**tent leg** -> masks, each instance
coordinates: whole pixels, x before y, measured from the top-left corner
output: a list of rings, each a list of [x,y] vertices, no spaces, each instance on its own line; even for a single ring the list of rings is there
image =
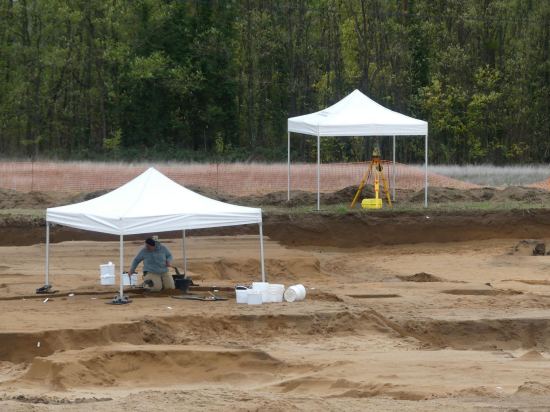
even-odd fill
[[[428,135],[426,132],[425,139],[425,198],[424,207],[427,208],[428,206]]]
[[[396,137],[394,134],[393,139],[393,150],[392,169],[392,201],[395,202],[395,191],[396,193],[395,184],[395,177],[396,173],[395,169],[396,149]]]
[[[317,138],[317,211],[321,210],[320,209],[320,136],[318,133]]]
[[[37,294],[43,294],[50,293],[52,287],[49,283],[49,252],[50,224],[46,220],[46,230],[45,265],[45,285],[39,288],[35,290]]]
[[[267,281],[265,279],[265,275],[264,254],[263,233],[263,225],[260,221],[259,226],[260,247],[260,251],[261,271],[261,281],[263,282]]]
[[[184,275],[186,275],[187,260],[186,257],[186,243],[185,245],[186,231],[184,230],[182,230],[182,247],[183,265]]]
[[[288,161],[287,170],[288,188],[287,191],[287,201],[290,201],[290,131],[288,131],[288,132],[287,154]]]
[[[49,222],[46,222],[46,250],[45,275],[45,286],[49,286],[49,251],[50,231],[50,227]]]
[[[123,297],[123,279],[124,261],[124,257],[123,259],[124,254],[124,250],[123,235],[120,235],[119,243],[120,257],[119,261],[120,265],[119,267],[120,269],[120,285],[119,296],[121,300]],[[130,273],[129,276],[131,275]]]
[[[115,296],[113,300],[107,303],[115,305],[121,305],[130,303],[132,301],[126,296],[124,296],[123,284],[124,262],[124,245],[123,236],[121,233],[119,240],[119,245],[120,257],[119,261],[120,267],[119,272],[120,280],[120,284],[119,295]],[[131,275],[132,274],[128,273],[129,278],[131,279]]]

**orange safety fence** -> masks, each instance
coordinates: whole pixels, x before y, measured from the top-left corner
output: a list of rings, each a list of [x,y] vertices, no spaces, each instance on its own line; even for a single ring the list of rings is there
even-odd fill
[[[0,188],[28,192],[34,191],[53,192],[88,192],[119,187],[152,166],[183,186],[207,188],[218,193],[238,196],[259,195],[287,190],[287,163],[281,163],[165,163],[137,164],[86,162],[5,161],[0,163]],[[320,168],[321,184],[319,189],[323,192],[332,192],[351,186],[357,186],[368,167],[368,163],[338,163],[322,164]],[[291,190],[317,192],[317,164],[291,164]],[[424,166],[412,166],[396,163],[395,168],[395,188],[400,189],[409,189],[418,190],[424,187]],[[461,189],[471,189],[479,186],[429,172],[429,186],[450,187]],[[384,163],[385,173],[391,186],[393,167],[391,162]]]

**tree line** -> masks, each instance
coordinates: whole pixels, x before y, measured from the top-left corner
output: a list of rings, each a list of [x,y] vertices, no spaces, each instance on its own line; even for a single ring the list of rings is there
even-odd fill
[[[197,160],[227,159],[284,160],[286,153],[286,118],[315,111],[334,103],[357,88],[386,107],[429,122],[431,162],[442,163],[509,163],[550,161],[550,1],[540,0],[69,0],[0,0],[0,156],[70,159],[176,159]],[[365,139],[353,138],[323,139],[323,161],[354,161],[368,156]],[[397,147],[400,161],[422,161],[424,139],[402,139]],[[315,139],[295,138],[292,144],[295,158],[306,161],[315,156]]]

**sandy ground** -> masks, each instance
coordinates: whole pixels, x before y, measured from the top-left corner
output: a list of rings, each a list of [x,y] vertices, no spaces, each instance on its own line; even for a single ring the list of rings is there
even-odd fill
[[[460,242],[407,244],[348,248],[322,247],[286,247],[271,239],[266,242],[268,280],[274,283],[303,283],[309,292],[305,301],[257,306],[237,305],[231,292],[223,292],[230,300],[211,302],[178,300],[166,295],[144,294],[126,288],[134,302],[123,306],[107,305],[117,288],[99,285],[98,264],[111,260],[118,263],[118,242],[76,241],[52,244],[50,262],[51,280],[58,292],[48,298],[34,295],[34,289],[43,284],[44,245],[0,247],[0,411],[109,411],[116,409],[147,411],[195,410],[277,411],[282,410],[397,410],[401,411],[550,410],[550,256],[530,256],[531,245],[519,244],[521,239],[494,239]],[[188,238],[189,273],[197,284],[219,287],[250,283],[258,277],[259,269],[257,236],[201,236]],[[177,258],[176,263],[181,267],[181,240],[165,239]],[[130,241],[125,244],[126,262],[136,253],[142,242]]]

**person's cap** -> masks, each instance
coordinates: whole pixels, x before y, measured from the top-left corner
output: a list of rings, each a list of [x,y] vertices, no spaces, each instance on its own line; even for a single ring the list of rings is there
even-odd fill
[[[145,240],[145,243],[151,246],[155,246],[156,243],[154,239],[150,237]]]

